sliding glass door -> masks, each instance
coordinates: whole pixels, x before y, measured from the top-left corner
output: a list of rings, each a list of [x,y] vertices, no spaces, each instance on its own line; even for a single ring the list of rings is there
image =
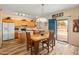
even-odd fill
[[[63,17],[59,19],[49,19],[49,30],[53,30],[55,34],[55,38],[58,40],[68,42],[68,18]]]
[[[58,20],[57,21],[57,40],[64,41],[66,41],[67,43],[68,35],[68,20],[66,19],[60,19]]]

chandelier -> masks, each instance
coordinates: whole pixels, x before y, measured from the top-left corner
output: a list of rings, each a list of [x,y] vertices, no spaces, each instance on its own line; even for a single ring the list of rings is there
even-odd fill
[[[38,29],[45,29],[45,23],[48,22],[46,18],[44,16],[44,4],[41,4],[41,8],[42,6],[41,11],[41,16],[36,19]]]

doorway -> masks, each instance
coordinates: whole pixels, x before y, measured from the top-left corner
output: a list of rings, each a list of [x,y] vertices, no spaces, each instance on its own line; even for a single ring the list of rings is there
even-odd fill
[[[61,19],[57,20],[57,40],[63,41],[66,42],[68,41],[68,20],[66,19]]]

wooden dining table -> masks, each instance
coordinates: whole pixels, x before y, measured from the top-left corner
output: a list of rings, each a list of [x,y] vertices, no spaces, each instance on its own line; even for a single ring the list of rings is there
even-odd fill
[[[42,34],[38,33],[40,34],[35,34],[31,35],[31,39],[34,43],[34,51],[35,55],[39,54],[39,44],[41,40],[44,40],[49,38],[49,32],[47,32]]]

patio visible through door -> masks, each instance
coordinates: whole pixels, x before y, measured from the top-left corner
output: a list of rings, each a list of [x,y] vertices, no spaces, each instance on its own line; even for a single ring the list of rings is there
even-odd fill
[[[68,26],[68,20],[67,20],[61,19],[63,20],[57,20],[57,40],[64,41],[68,42],[67,41],[68,37],[67,38],[68,34],[68,30],[67,32]]]

